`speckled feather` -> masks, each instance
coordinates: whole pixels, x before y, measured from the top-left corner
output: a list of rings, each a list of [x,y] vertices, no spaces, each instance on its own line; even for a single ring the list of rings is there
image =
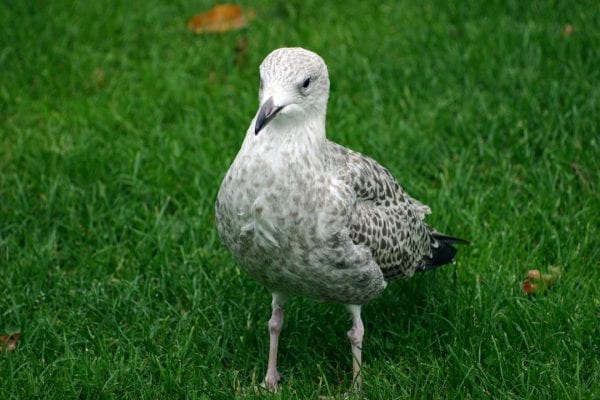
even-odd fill
[[[307,296],[318,300],[352,304],[361,304],[379,295],[391,278],[411,276],[431,259],[434,248],[439,245],[424,220],[429,208],[408,196],[389,172],[374,160],[325,139],[325,118],[329,87],[327,68],[319,56],[302,48],[277,49],[265,59],[260,67],[261,83],[259,99],[262,106],[271,98],[278,102],[278,114],[267,121],[264,128],[257,126],[258,115],[251,123],[241,148],[224,179],[216,200],[216,219],[220,236],[242,268],[274,293]]]
[[[430,257],[432,243],[430,237],[431,230],[424,222],[425,215],[430,213],[430,209],[409,196],[402,188],[388,170],[370,158],[328,141],[328,147],[332,160],[332,170],[337,171],[339,178],[351,186],[357,198],[354,222],[350,227],[350,237],[354,243],[367,246],[381,269],[386,280],[402,277],[410,277],[421,267],[424,256]]]

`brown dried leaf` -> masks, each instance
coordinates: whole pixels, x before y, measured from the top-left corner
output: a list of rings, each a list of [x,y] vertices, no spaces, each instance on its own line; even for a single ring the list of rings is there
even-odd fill
[[[590,175],[582,171],[581,167],[577,164],[577,163],[573,162],[569,165],[575,173],[575,175],[579,177],[584,183],[588,183],[591,179]]]
[[[244,55],[247,53],[248,45],[248,41],[247,37],[244,36],[239,39],[237,43],[235,48],[236,54]]]
[[[537,269],[527,271],[527,278],[523,282],[522,286],[522,290],[528,295],[545,292],[548,289],[561,277],[561,271],[559,267],[549,267],[548,272],[543,274]]]
[[[550,267],[549,268],[549,272],[555,279],[555,280],[560,278],[562,274],[560,267],[552,266]]]
[[[535,269],[536,270],[529,270],[527,274],[528,278],[535,279],[533,280],[538,280],[541,278],[541,274],[539,270]]]
[[[197,34],[212,33],[219,33],[242,28],[246,26],[248,22],[253,16],[251,12],[245,16],[240,6],[232,4],[222,4],[217,6],[206,12],[195,15],[187,22],[188,29]]]
[[[248,46],[248,41],[247,37],[244,36],[239,39],[236,45],[235,50],[235,63],[238,67],[245,64],[247,60]]]
[[[99,67],[96,67],[92,72],[92,79],[95,85],[98,89],[100,89],[104,87],[106,83],[106,75],[105,70]]]
[[[575,28],[570,24],[566,24],[563,29],[563,34],[564,36],[568,36],[572,35],[575,31]]]
[[[21,337],[21,333],[19,332],[14,332],[9,335],[6,335],[0,336],[0,349],[4,349],[5,352],[11,351],[16,349],[17,343]]]
[[[522,286],[524,293],[526,293],[528,295],[535,294],[537,291],[539,287],[539,285],[535,283],[533,283],[527,279],[523,282],[523,286]]]

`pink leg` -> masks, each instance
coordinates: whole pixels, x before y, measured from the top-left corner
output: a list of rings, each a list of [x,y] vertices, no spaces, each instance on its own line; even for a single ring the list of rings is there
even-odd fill
[[[268,390],[275,390],[277,387],[281,376],[277,370],[277,358],[279,337],[283,324],[283,309],[284,299],[280,294],[273,293],[272,308],[272,314],[268,324],[270,338],[269,355],[267,372],[265,378],[265,385]]]
[[[351,330],[347,332],[350,340],[353,359],[353,380],[352,387],[358,390],[360,390],[362,386],[362,377],[360,376],[360,372],[362,360],[362,344],[364,333],[364,326],[360,317],[361,309],[361,305],[346,305],[352,316],[353,321]]]

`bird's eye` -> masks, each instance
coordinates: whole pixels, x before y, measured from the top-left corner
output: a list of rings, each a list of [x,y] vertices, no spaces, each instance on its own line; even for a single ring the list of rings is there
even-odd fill
[[[309,87],[311,81],[310,78],[307,78],[303,83],[302,87],[305,89]]]

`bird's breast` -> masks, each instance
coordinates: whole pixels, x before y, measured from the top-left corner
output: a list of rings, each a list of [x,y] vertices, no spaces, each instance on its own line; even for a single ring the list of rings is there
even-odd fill
[[[319,184],[322,180],[314,168],[305,168],[305,160],[297,160],[292,157],[287,158],[283,155],[275,157],[269,153],[260,155],[240,155],[233,164],[225,178],[220,191],[218,203],[240,237],[249,240],[255,240],[257,244],[267,247],[278,247],[291,236],[297,235],[298,227],[310,225],[314,212],[319,202]]]
[[[312,297],[321,300],[360,304],[378,293],[386,286],[379,268],[372,260],[367,250],[353,245],[349,238],[348,228],[355,199],[349,187],[323,169],[317,168],[304,168],[305,160],[290,157],[273,162],[260,156],[249,157],[242,155],[237,158],[223,182],[217,201],[217,221],[221,237],[243,269],[271,290]]]

